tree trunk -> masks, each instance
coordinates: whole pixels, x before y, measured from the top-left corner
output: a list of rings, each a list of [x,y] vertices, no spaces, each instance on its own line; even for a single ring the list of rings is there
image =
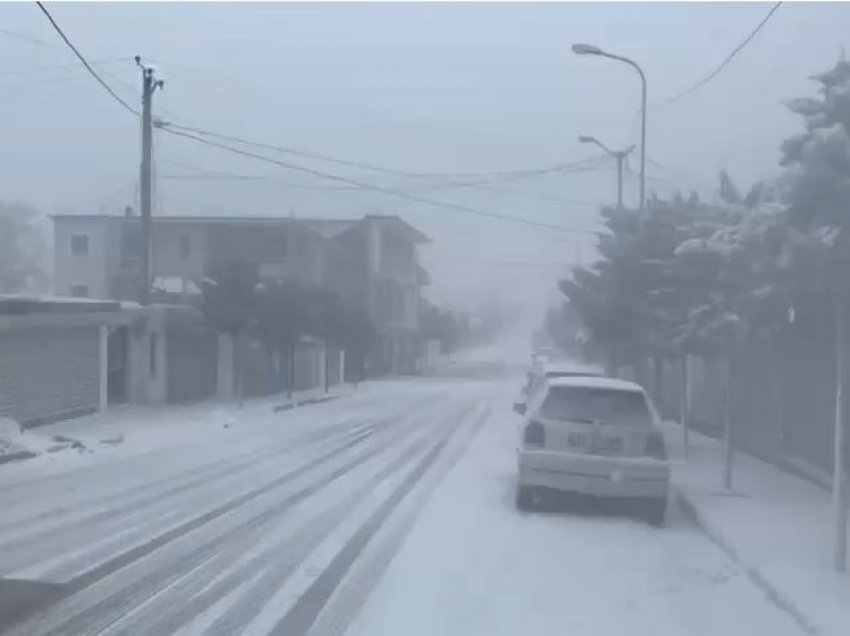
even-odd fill
[[[663,418],[666,414],[664,401],[663,382],[663,358],[660,356],[653,356],[652,361],[652,393],[657,407]]]
[[[289,346],[288,357],[288,371],[287,394],[287,399],[292,400],[295,381],[295,358],[296,344],[292,344]]]
[[[833,496],[835,529],[834,568],[838,573],[846,570],[847,513],[845,461],[845,407],[844,387],[846,379],[846,322],[848,317],[847,306],[847,299],[839,295],[836,299],[835,319],[836,323],[836,382],[835,405],[834,447]]]
[[[244,404],[244,382],[243,341],[241,333],[237,332],[233,336],[235,374],[236,394],[238,406],[241,408]]]
[[[680,421],[683,431],[683,447],[685,460],[689,458],[689,432],[690,424],[689,420],[690,402],[690,378],[688,354],[683,354],[681,362],[681,371],[682,375],[680,405]]]
[[[605,375],[612,377],[616,377],[617,370],[615,365],[613,361],[613,356],[608,355],[610,356],[606,356],[605,367]]]
[[[323,342],[323,353],[322,358],[324,370],[323,371],[323,389],[324,393],[329,393],[329,364],[328,347],[327,342]]]
[[[734,455],[732,416],[732,362],[731,357],[727,358],[726,379],[724,390],[724,486],[727,490],[732,488],[732,467]]]

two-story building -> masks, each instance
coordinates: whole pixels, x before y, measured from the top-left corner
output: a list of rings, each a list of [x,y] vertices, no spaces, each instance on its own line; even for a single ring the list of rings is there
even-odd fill
[[[418,371],[421,354],[421,345],[418,333],[420,297],[421,287],[428,282],[424,270],[419,263],[417,246],[430,241],[423,233],[396,216],[381,216],[371,215],[359,220],[315,220],[310,222],[313,228],[332,243],[326,250],[327,283],[366,311],[379,333],[380,341],[371,358],[374,373],[413,373]]]
[[[419,355],[418,327],[420,288],[426,281],[418,261],[417,245],[429,241],[425,235],[396,216],[369,216],[359,219],[299,219],[288,217],[157,216],[152,221],[151,266],[154,290],[166,291],[173,298],[188,297],[199,292],[200,281],[217,266],[237,259],[256,262],[261,277],[293,279],[334,289],[351,303],[357,303],[369,316],[380,334],[380,343],[370,357],[371,373],[417,372]],[[54,215],[54,292],[61,295],[102,299],[137,300],[140,281],[140,218],[130,215]]]
[[[257,262],[261,277],[292,278],[319,285],[324,281],[323,239],[304,222],[289,218],[245,217],[204,217],[170,216],[156,218],[152,224],[151,265],[154,289],[189,294],[198,292],[198,283],[219,265],[238,259]],[[56,294],[103,299],[134,300],[138,298],[141,264],[140,219],[134,216],[78,215],[56,215],[54,219],[54,290]]]

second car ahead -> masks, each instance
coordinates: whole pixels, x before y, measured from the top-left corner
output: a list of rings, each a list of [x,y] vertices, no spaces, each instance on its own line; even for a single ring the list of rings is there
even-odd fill
[[[654,525],[662,525],[665,514],[670,471],[658,415],[650,399],[639,385],[615,378],[575,376],[547,380],[532,397],[526,408],[519,404],[517,410],[524,413],[518,462],[517,506],[522,509],[535,508],[549,490],[572,492],[597,497],[625,497],[640,500],[643,516]]]

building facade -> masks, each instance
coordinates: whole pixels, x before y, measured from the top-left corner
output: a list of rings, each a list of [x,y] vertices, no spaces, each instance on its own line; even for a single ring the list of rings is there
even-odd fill
[[[237,260],[256,262],[262,277],[294,279],[320,285],[324,279],[323,238],[310,229],[309,224],[290,218],[218,217],[157,217],[152,225],[151,266],[154,288],[171,293],[197,294],[200,281],[218,266]],[[54,292],[59,295],[102,299],[137,300],[141,278],[141,225],[139,217],[94,215],[54,215]]]
[[[378,341],[369,357],[370,371],[375,374],[419,372],[423,350],[419,335],[419,314],[421,287],[428,282],[419,261],[418,246],[429,241],[428,237],[396,216],[367,216],[357,221],[313,221],[313,227],[331,243],[326,250],[326,284],[359,306],[369,317],[378,332]]]
[[[418,336],[421,286],[426,282],[418,257],[418,246],[429,241],[425,235],[396,216],[367,216],[360,219],[326,220],[267,217],[196,217],[160,216],[152,221],[151,267],[154,291],[166,293],[172,302],[199,294],[201,281],[219,266],[238,260],[256,263],[261,278],[293,280],[332,289],[367,314],[378,332],[378,338],[368,355],[369,374],[416,373],[419,369],[422,348]],[[54,215],[54,292],[60,295],[101,299],[137,300],[141,280],[140,219],[134,216]],[[210,337],[198,335],[199,342]]]
[[[151,404],[166,401],[165,335],[168,309],[160,307],[127,307],[112,301],[84,301],[69,299],[12,297],[0,296],[0,417],[11,418],[26,427],[105,410],[108,405],[123,403]]]

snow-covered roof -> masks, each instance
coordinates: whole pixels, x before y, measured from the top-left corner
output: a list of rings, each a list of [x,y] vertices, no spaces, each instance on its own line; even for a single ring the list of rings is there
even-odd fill
[[[328,239],[333,238],[343,233],[360,221],[360,219],[303,219],[302,221],[305,223],[318,234],[324,238]]]
[[[600,388],[644,393],[644,389],[639,384],[629,381],[611,377],[601,376],[571,376],[565,377],[550,378],[546,382],[547,386],[555,387],[559,386],[585,388]]]
[[[106,299],[101,299],[40,295],[0,295],[0,315],[10,315],[44,313],[82,313],[106,311],[114,311],[120,309],[120,305],[114,301]]]

